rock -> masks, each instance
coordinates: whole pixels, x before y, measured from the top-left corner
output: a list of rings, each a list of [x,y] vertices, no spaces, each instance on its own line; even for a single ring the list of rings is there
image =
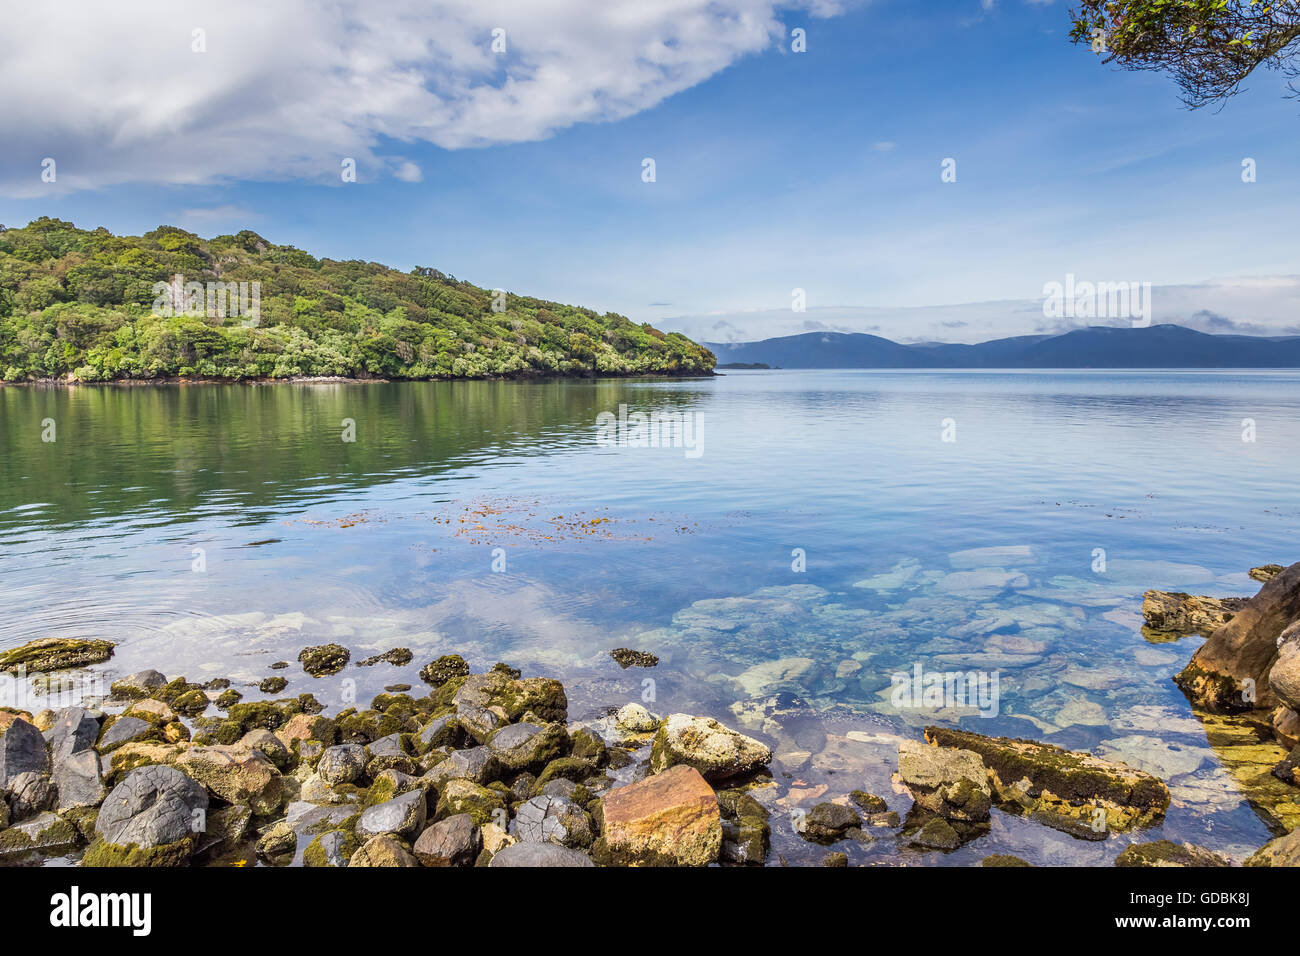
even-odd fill
[[[450,780],[461,779],[482,785],[499,779],[501,772],[501,766],[494,752],[486,746],[480,746],[454,752],[424,774],[422,779],[435,787],[440,788]]]
[[[856,812],[849,807],[831,802],[816,804],[803,819],[801,834],[804,839],[824,845],[831,844],[847,837],[848,831],[861,826],[861,820]]]
[[[315,770],[324,782],[332,786],[356,782],[364,776],[367,760],[365,748],[357,744],[341,744],[326,748],[322,753]]]
[[[383,834],[372,838],[353,854],[349,862],[349,867],[420,867],[419,860],[411,853],[405,845],[391,835]]]
[[[1149,590],[1144,593],[1142,612],[1147,627],[1156,632],[1181,635],[1196,633],[1208,634],[1229,621],[1247,603],[1248,598],[1218,598],[1191,595],[1186,593]]]
[[[492,858],[489,867],[522,867],[526,868],[547,867],[591,867],[595,865],[587,854],[551,843],[519,843],[501,848]]]
[[[115,644],[109,641],[56,638],[42,638],[0,653],[0,673],[11,673],[23,671],[27,673],[45,672],[86,666],[108,660],[112,655]]]
[[[1031,864],[1019,857],[1007,854],[993,854],[984,858],[981,862],[981,867],[1033,867]]]
[[[98,806],[107,794],[102,781],[99,756],[92,750],[82,750],[62,758],[56,764],[53,780],[57,794],[57,808],[60,813],[74,808]]]
[[[1300,745],[1296,745],[1286,757],[1273,768],[1272,773],[1276,778],[1295,786],[1300,786]]]
[[[278,736],[263,728],[255,728],[243,736],[235,746],[239,748],[258,752],[268,759],[276,769],[282,772],[286,771],[293,761],[292,755],[286,745]]]
[[[435,687],[440,687],[454,679],[468,676],[470,672],[468,665],[461,656],[452,654],[440,657],[425,666],[419,673],[421,680]]]
[[[48,851],[75,846],[81,839],[75,826],[51,812],[46,811],[0,832],[0,858],[36,851]]]
[[[517,843],[516,838],[508,834],[506,830],[495,824],[490,823],[480,827],[483,850],[490,856],[494,855],[502,849]]]
[[[596,767],[604,766],[608,760],[608,749],[602,737],[589,727],[577,726],[569,730],[570,742],[570,757],[589,761]]]
[[[147,669],[121,678],[110,685],[110,689],[112,696],[119,698],[137,699],[147,697],[158,688],[165,686],[168,682],[165,676],[157,670]]]
[[[910,837],[910,844],[921,848],[948,851],[957,849],[961,844],[961,839],[958,833],[944,818],[936,816],[931,818],[915,833]]]
[[[426,795],[422,789],[416,789],[390,800],[368,808],[362,814],[356,826],[357,837],[365,839],[383,834],[393,834],[407,838],[414,838],[425,825],[427,808]]]
[[[659,658],[653,654],[646,652],[633,650],[628,648],[617,648],[610,651],[610,656],[621,668],[626,669],[633,666],[645,668],[657,666]]]
[[[397,770],[411,775],[420,771],[416,762],[406,751],[401,734],[391,734],[373,741],[365,747],[368,759],[365,773],[373,778],[385,770]]]
[[[446,783],[440,790],[436,809],[438,818],[442,819],[461,813],[468,813],[479,826],[504,818],[505,804],[501,794],[494,790],[480,786],[468,780],[454,779]]]
[[[701,866],[717,861],[722,843],[722,828],[718,801],[711,787],[696,768],[677,764],[636,783],[609,791],[602,801],[602,835],[597,844],[597,854],[609,862],[642,865]]]
[[[535,782],[536,789],[540,791],[555,783],[580,783],[595,774],[597,769],[591,761],[573,757],[563,757],[550,761]]]
[[[493,734],[489,741],[490,748],[501,766],[510,772],[540,771],[550,762],[566,753],[569,741],[565,725],[558,723],[540,725],[532,723],[520,723],[505,726]]]
[[[104,843],[123,852],[124,861],[130,859],[130,849],[146,851],[168,848],[171,852],[157,855],[167,864],[189,857],[194,834],[201,830],[209,803],[207,793],[198,782],[175,768],[161,765],[150,765],[133,769],[103,802],[95,826],[95,832]],[[112,854],[103,851],[100,863],[84,865],[103,865]]]
[[[297,659],[302,663],[304,671],[311,676],[316,678],[333,675],[342,670],[350,660],[350,652],[339,644],[330,644],[302,648]]]
[[[230,746],[215,745],[206,747],[193,747],[182,751],[173,762],[174,766],[199,781],[215,795],[228,803],[249,806],[256,815],[267,815],[279,809],[284,797],[282,776],[269,759],[259,751]]]
[[[159,739],[161,732],[151,723],[138,717],[122,716],[114,720],[103,731],[97,745],[98,751],[102,754],[107,754],[128,743]]]
[[[164,702],[153,698],[145,698],[135,702],[124,711],[125,715],[141,719],[155,726],[163,726],[177,719],[176,713],[171,706]]]
[[[1268,672],[1268,684],[1282,704],[1294,711],[1300,708],[1300,621],[1297,621],[1284,630],[1277,640],[1278,651],[1276,659],[1272,664]]]
[[[499,707],[504,714],[506,721],[517,721],[530,711],[538,719],[548,722],[564,722],[567,718],[567,699],[561,682],[545,678],[515,679],[499,671],[493,671],[467,677],[453,695],[452,701],[462,721],[468,724],[467,715],[471,711]]]
[[[1284,567],[1278,564],[1268,564],[1250,569],[1249,576],[1253,579],[1262,582],[1267,582],[1284,571]]]
[[[258,855],[272,862],[283,862],[282,858],[290,857],[296,852],[298,837],[294,826],[287,820],[279,820],[260,836],[256,844],[256,851]]]
[[[1090,822],[1097,819],[1097,810],[1103,811],[1107,828],[1115,831],[1146,825],[1162,817],[1171,799],[1166,784],[1149,774],[1087,754],[1032,741],[982,735],[944,728],[926,727],[926,740],[940,747],[967,750],[979,755],[988,771],[988,780],[999,803],[1016,805],[1028,811],[1037,809]]]
[[[1250,867],[1300,867],[1300,828],[1286,835],[1273,840],[1266,844],[1247,859],[1243,865]]]
[[[659,719],[639,703],[630,703],[619,709],[615,718],[616,725],[619,729],[634,733],[647,733],[655,731],[659,724]]]
[[[327,744],[333,743],[335,729],[333,721],[317,715],[301,713],[293,715],[275,734],[286,748],[292,749],[295,741],[312,740]]]
[[[386,662],[399,667],[409,664],[414,656],[412,650],[405,648],[396,648],[364,659],[358,662],[356,666],[369,667],[382,662]]]
[[[472,866],[483,846],[483,835],[469,814],[457,814],[434,824],[423,831],[413,846],[413,853],[425,867]]]
[[[351,858],[359,848],[355,837],[346,830],[333,830],[318,835],[307,845],[303,855],[303,865],[307,867],[328,868],[344,868],[348,866]]]
[[[503,726],[506,722],[499,714],[492,710],[470,704],[463,704],[458,707],[457,720],[470,739],[479,744],[485,744],[496,730]]]
[[[831,852],[822,861],[821,865],[824,867],[839,868],[843,868],[848,866],[848,858],[846,854],[842,852]]]
[[[20,775],[28,772],[48,775],[51,768],[50,759],[45,738],[33,724],[19,718],[0,725],[0,792],[7,790]]]
[[[432,749],[442,747],[458,747],[464,742],[465,732],[456,715],[444,715],[431,720],[421,728],[416,736],[417,750],[421,755]]]
[[[850,799],[867,814],[874,815],[888,812],[888,805],[883,798],[862,790],[854,790],[849,795]]]
[[[919,806],[946,819],[967,822],[981,822],[989,819],[992,799],[988,770],[979,754],[968,750],[931,746],[915,741],[904,741],[899,746],[899,777]]]
[[[1278,654],[1277,639],[1300,615],[1300,563],[1296,563],[1262,585],[1258,594],[1241,607],[1232,619],[1212,633],[1174,680],[1194,703],[1213,712],[1232,712],[1276,706],[1276,695],[1266,679]]]
[[[684,764],[695,768],[708,780],[720,780],[756,771],[770,762],[772,754],[768,747],[756,740],[724,726],[712,718],[673,714],[664,721],[654,737],[651,754],[651,772],[658,774],[675,765]]]
[[[9,785],[8,804],[12,821],[20,821],[52,808],[54,801],[54,793],[50,779],[46,774],[29,771],[20,774],[11,780]]]
[[[52,724],[44,734],[56,763],[65,756],[87,750],[93,749],[99,735],[99,721],[91,716],[90,712],[81,707],[72,707],[60,710],[54,716]]]
[[[590,846],[595,837],[590,817],[571,800],[562,796],[542,795],[529,800],[518,808],[515,818],[510,824],[509,832],[521,842],[550,842],[573,848],[582,848]]]
[[[1120,853],[1115,861],[1115,866],[1122,867],[1227,867],[1231,865],[1230,861],[1206,849],[1185,843],[1179,844],[1164,839],[1153,842],[1131,844]]]
[[[264,679],[258,684],[258,688],[261,693],[270,694],[277,694],[284,690],[288,683],[285,678],[278,676],[272,676]]]

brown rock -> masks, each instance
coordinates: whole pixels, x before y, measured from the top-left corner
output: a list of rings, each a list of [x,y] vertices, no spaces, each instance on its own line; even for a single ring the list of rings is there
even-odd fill
[[[479,828],[467,812],[449,817],[430,826],[422,832],[413,847],[414,854],[425,867],[472,866],[484,844]]]
[[[1144,595],[1142,613],[1147,626],[1156,631],[1179,634],[1203,633],[1207,634],[1228,622],[1246,602],[1248,598],[1219,598],[1191,595],[1186,593],[1149,590]]]
[[[199,781],[218,797],[230,803],[249,806],[256,814],[262,815],[277,811],[283,799],[283,781],[280,773],[266,756],[259,751],[238,747],[216,745],[208,747],[193,747],[184,750],[172,761],[172,765]]]
[[[603,800],[603,834],[599,853],[613,862],[636,865],[702,866],[717,860],[722,841],[722,826],[716,795],[699,771],[686,765],[677,765],[637,783],[610,791]]]
[[[349,861],[349,867],[420,867],[419,861],[401,841],[390,835],[384,834],[372,838],[356,851]]]
[[[1257,595],[1246,602],[1229,622],[1214,631],[1175,680],[1193,702],[1213,712],[1230,712],[1273,707],[1279,702],[1267,679],[1278,654],[1277,639],[1290,624],[1300,618],[1300,563],[1296,563],[1265,583]]]

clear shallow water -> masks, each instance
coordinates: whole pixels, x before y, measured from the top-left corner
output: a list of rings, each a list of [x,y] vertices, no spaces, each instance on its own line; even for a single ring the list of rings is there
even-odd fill
[[[778,812],[869,788],[904,813],[911,802],[891,789],[897,742],[935,721],[1124,757],[1170,781],[1176,799],[1164,826],[1140,835],[1188,840],[1241,856],[1269,837],[1171,681],[1200,639],[1153,645],[1140,634],[1141,592],[1151,587],[1224,595],[1255,593],[1250,566],[1294,561],[1300,514],[1293,477],[1300,445],[1300,374],[1289,372],[946,372],[767,371],[680,381],[0,389],[0,572],[6,585],[0,648],[56,633],[118,640],[110,675],[155,666],[171,676],[258,681],[305,645],[338,640],[358,658],[400,645],[416,651],[410,667],[355,668],[315,681],[292,666],[287,694],[309,691],[336,709],[352,679],[362,702],[392,682],[414,683],[423,662],[455,650],[479,668],[498,660],[565,680],[576,720],[643,697],[643,678],[654,678],[652,711],[706,713],[763,738],[779,753],[769,800]],[[952,865],[1004,850],[1041,863],[1107,863],[1133,836],[1091,844],[997,813],[991,834],[950,856],[899,850],[885,830],[871,847],[849,847],[854,860]],[[998,672],[1001,692],[997,716],[893,707],[888,697],[891,673],[923,669]],[[700,425],[701,450],[598,446],[597,414],[632,409],[685,411]],[[606,654],[619,645],[654,651],[663,662],[653,671],[620,670]],[[774,845],[788,859],[819,858],[776,813]],[[43,420],[54,419],[57,441],[42,442]],[[356,441],[341,441],[344,418],[355,421]],[[1242,441],[1244,419],[1254,421],[1256,441]],[[794,549],[803,549],[807,570],[793,571]]]

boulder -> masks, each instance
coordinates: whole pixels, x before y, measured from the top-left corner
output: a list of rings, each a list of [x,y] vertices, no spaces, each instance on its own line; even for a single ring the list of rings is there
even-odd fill
[[[621,730],[633,733],[647,733],[655,731],[659,724],[659,719],[639,703],[630,703],[620,708],[615,717],[616,726]]]
[[[423,789],[416,789],[384,802],[370,807],[363,812],[356,825],[356,832],[359,838],[364,839],[384,834],[391,834],[410,839],[415,837],[426,823],[427,799]]]
[[[370,839],[353,854],[349,861],[349,867],[420,867],[419,861],[401,841],[388,834],[381,834]]]
[[[346,830],[333,830],[315,836],[303,852],[303,865],[307,867],[344,868],[348,866],[351,858],[359,848],[355,837]]]
[[[982,822],[989,819],[992,801],[988,770],[979,754],[972,751],[948,747],[931,746],[917,741],[903,741],[899,746],[899,778],[922,809],[950,820],[969,822]]]
[[[579,851],[560,846],[553,843],[519,843],[503,847],[494,854],[488,866],[493,867],[518,867],[527,868],[550,867],[591,867],[595,865],[587,855]]]
[[[83,707],[72,707],[63,709],[55,713],[51,725],[44,733],[56,764],[65,756],[94,748],[99,735],[99,721]]]
[[[54,792],[50,779],[46,774],[29,771],[18,775],[9,784],[8,803],[11,821],[20,821],[52,808],[54,801]]]
[[[569,740],[565,726],[560,723],[539,724],[525,722],[506,726],[495,732],[489,740],[489,745],[496,759],[505,770],[514,773],[525,771],[540,771],[554,759],[564,756],[567,751]]]
[[[1277,640],[1287,628],[1300,617],[1300,563],[1296,563],[1265,583],[1256,596],[1248,600],[1227,623],[1215,630],[1197,651],[1188,665],[1175,677],[1175,681],[1194,703],[1212,712],[1232,712],[1275,706],[1277,696],[1266,679],[1278,655]]]
[[[0,858],[36,851],[49,851],[75,846],[81,839],[75,826],[52,812],[45,811],[27,820],[16,824],[0,832]]]
[[[106,795],[101,773],[99,756],[92,750],[83,750],[62,758],[56,764],[53,780],[57,794],[57,809],[62,812],[75,808],[99,806]]]
[[[455,714],[449,714],[432,719],[420,729],[415,738],[417,749],[421,755],[433,749],[443,747],[458,747],[464,742],[465,732]]]
[[[248,806],[258,815],[271,814],[280,807],[284,796],[282,776],[271,761],[259,751],[232,746],[215,745],[208,747],[193,747],[181,751],[173,762],[175,766],[200,782],[219,798],[229,803]]]
[[[567,720],[567,698],[560,681],[544,678],[516,679],[501,671],[494,670],[484,674],[472,675],[466,678],[453,695],[452,701],[463,721],[467,710],[486,709],[499,706],[507,721],[517,721],[530,712],[540,720],[550,722]]]
[[[1268,672],[1268,683],[1270,688],[1282,704],[1293,711],[1300,710],[1300,621],[1297,621],[1284,630],[1277,640],[1277,655]]]
[[[584,848],[590,846],[595,837],[591,819],[584,810],[567,797],[544,794],[526,801],[517,809],[515,818],[510,822],[509,833],[521,842],[550,842],[573,848]]]
[[[637,865],[702,866],[718,860],[723,838],[720,810],[716,796],[702,774],[694,767],[678,764],[636,783],[609,791],[602,801],[602,836],[597,842],[597,855],[604,862]]]
[[[165,686],[168,682],[165,676],[157,670],[148,669],[121,678],[110,685],[111,696],[122,698],[137,699],[150,696],[157,689]]]
[[[483,846],[483,838],[479,828],[469,814],[457,814],[430,826],[422,832],[413,847],[414,854],[425,867],[472,866]]]
[[[825,802],[816,805],[804,816],[800,832],[804,839],[824,845],[828,845],[843,839],[850,835],[850,831],[860,828],[861,820],[858,814],[848,806],[831,802]]]
[[[726,727],[712,718],[673,714],[662,723],[653,740],[651,755],[651,772],[658,774],[676,765],[683,764],[693,767],[711,782],[756,771],[769,763],[772,755],[770,749],[759,741]]]
[[[1267,564],[1250,569],[1249,576],[1253,579],[1262,582],[1267,582],[1286,569],[1278,564]]]
[[[174,865],[184,861],[192,851],[195,833],[202,831],[209,802],[207,792],[198,782],[175,768],[161,765],[150,765],[133,769],[104,800],[95,824],[97,838],[82,865]]]
[[[488,746],[479,746],[464,750],[454,751],[424,774],[422,779],[431,785],[440,788],[450,780],[459,779],[467,780],[480,785],[499,779],[501,772],[501,766],[494,752]]]
[[[1102,812],[1107,830],[1123,830],[1149,824],[1162,817],[1170,802],[1170,791],[1160,779],[1120,763],[1034,741],[988,736],[934,726],[925,728],[926,740],[939,747],[969,751],[978,755],[988,771],[988,781],[999,803],[1097,823]]]
[[[1229,621],[1246,602],[1247,598],[1218,598],[1191,595],[1186,593],[1149,590],[1144,593],[1142,612],[1147,627],[1156,632],[1181,635],[1196,633],[1208,634]]]
[[[365,747],[357,744],[341,744],[326,748],[322,753],[316,767],[316,771],[324,782],[331,786],[356,782],[364,777],[367,761]]]
[[[331,643],[323,645],[303,648],[298,655],[298,660],[303,666],[304,672],[315,678],[336,674],[344,668],[350,659],[350,652],[340,645]]]
[[[452,779],[440,788],[436,809],[436,816],[441,819],[461,813],[468,813],[479,826],[495,821],[505,813],[505,803],[501,794],[496,791],[462,779]]]
[[[45,738],[34,725],[19,717],[0,725],[0,792],[7,790],[18,776],[24,773],[48,774],[52,768]]]
[[[45,672],[86,666],[108,660],[112,655],[115,644],[108,641],[59,638],[42,638],[0,653],[0,673],[24,672],[28,673]]]
[[[96,746],[100,753],[107,754],[129,743],[158,739],[162,736],[160,731],[151,723],[138,717],[122,716],[113,720],[103,731]]]
[[[453,654],[440,657],[426,665],[421,670],[419,674],[421,680],[437,688],[455,679],[469,676],[469,666],[460,655]]]

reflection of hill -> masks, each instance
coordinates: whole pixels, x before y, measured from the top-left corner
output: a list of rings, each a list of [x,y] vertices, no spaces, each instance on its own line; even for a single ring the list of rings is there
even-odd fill
[[[0,527],[67,526],[89,521],[155,514],[158,525],[219,513],[231,514],[241,523],[255,524],[277,505],[379,484],[401,477],[426,475],[504,455],[526,455],[593,442],[596,415],[624,403],[639,409],[693,406],[703,393],[690,387],[656,388],[643,381],[617,380],[534,383],[493,381],[323,385],[0,388]],[[57,441],[42,442],[44,419],[54,419]],[[343,442],[344,419],[355,421],[356,442]]]

